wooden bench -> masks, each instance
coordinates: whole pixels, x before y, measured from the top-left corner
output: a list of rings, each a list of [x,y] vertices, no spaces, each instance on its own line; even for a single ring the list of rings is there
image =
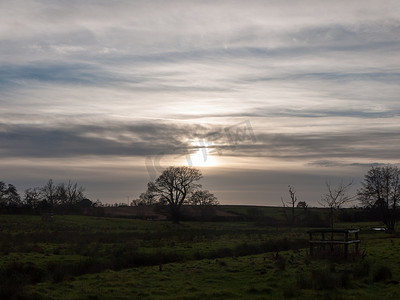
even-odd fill
[[[347,259],[349,250],[349,245],[354,244],[355,246],[355,251],[357,255],[359,252],[359,245],[360,241],[358,235],[360,229],[318,229],[316,230],[312,230],[308,231],[309,237],[310,251],[310,255],[313,256],[314,254],[314,250],[315,246],[321,246],[324,250],[326,245],[329,245],[331,252],[333,252],[334,245],[344,245],[344,255]],[[321,238],[319,239],[315,239],[315,234],[320,234]],[[354,234],[354,239],[349,239],[349,234]],[[343,239],[338,239],[336,238],[341,235]]]

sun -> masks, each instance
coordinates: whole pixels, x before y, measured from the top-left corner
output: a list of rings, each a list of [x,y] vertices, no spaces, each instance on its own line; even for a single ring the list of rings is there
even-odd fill
[[[186,162],[189,166],[198,167],[213,167],[218,165],[218,163],[217,158],[210,153],[211,152],[208,146],[205,146],[199,147],[199,145],[194,144],[194,145],[197,149],[196,151],[190,154],[186,155]]]

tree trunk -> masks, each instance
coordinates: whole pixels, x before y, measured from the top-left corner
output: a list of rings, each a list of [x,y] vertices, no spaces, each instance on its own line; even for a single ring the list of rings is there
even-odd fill
[[[180,222],[181,217],[180,210],[180,206],[172,206],[170,207],[171,221],[175,224],[179,224]]]
[[[295,224],[295,204],[293,201],[292,208],[292,226],[296,225]]]

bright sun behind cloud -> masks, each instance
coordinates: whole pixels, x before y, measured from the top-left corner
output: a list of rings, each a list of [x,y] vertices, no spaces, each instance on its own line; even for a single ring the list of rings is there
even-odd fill
[[[210,149],[207,144],[199,146],[198,143],[193,143],[192,141],[192,143],[194,147],[198,147],[196,151],[190,154],[186,155],[186,159],[185,163],[189,166],[198,167],[213,167],[218,165],[218,161],[216,157],[212,155]]]

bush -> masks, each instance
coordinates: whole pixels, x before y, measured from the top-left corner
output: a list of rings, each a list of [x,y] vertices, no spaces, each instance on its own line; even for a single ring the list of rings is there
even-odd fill
[[[42,280],[44,276],[44,271],[37,267],[31,263],[12,262],[6,265],[5,265],[0,268],[0,299],[29,299],[25,295],[24,287],[29,284],[33,284],[38,282]]]
[[[311,213],[307,216],[306,221],[306,226],[311,227],[328,227],[330,226],[329,221],[323,219],[319,214],[315,213]]]
[[[300,272],[296,274],[296,286],[301,289],[310,289],[314,286],[313,285],[310,275],[304,272]]]
[[[337,272],[333,269],[327,268],[323,268],[321,269],[311,270],[311,275],[312,285],[314,289],[319,290],[333,290],[339,288],[350,288],[351,284],[350,272],[346,270],[341,272]]]
[[[286,261],[285,257],[281,256],[277,256],[279,257],[276,259],[275,265],[278,269],[283,271],[284,270],[286,269]]]
[[[91,258],[86,258],[88,259],[83,259],[79,261],[69,262],[48,262],[46,267],[48,275],[53,282],[57,283],[67,279],[71,277],[91,273],[95,273],[100,271],[104,269],[106,265],[105,263],[97,259]]]
[[[233,256],[233,252],[232,249],[226,247],[222,247],[212,251],[207,254],[207,258],[211,259],[214,258],[218,258],[229,257]]]
[[[301,291],[298,287],[288,284],[284,287],[283,291],[283,295],[285,299],[290,299],[296,297],[300,295]]]
[[[366,260],[354,266],[353,270],[353,274],[354,278],[359,279],[364,278],[369,276],[370,272],[370,262]]]
[[[378,282],[388,280],[392,278],[392,273],[390,268],[386,266],[380,266],[374,271],[373,276],[373,280],[374,282]]]

